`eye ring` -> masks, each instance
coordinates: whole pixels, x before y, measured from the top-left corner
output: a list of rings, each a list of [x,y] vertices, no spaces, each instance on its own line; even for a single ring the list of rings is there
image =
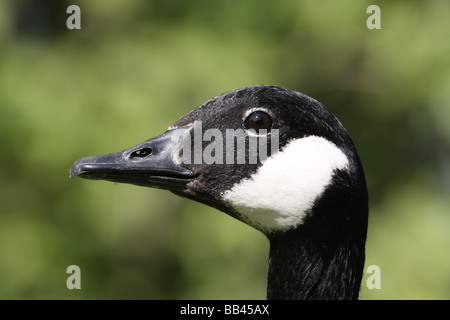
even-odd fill
[[[258,135],[260,130],[265,130],[268,134],[272,128],[274,124],[274,116],[269,112],[265,110],[257,109],[252,109],[247,111],[245,116],[243,120],[243,127],[247,130],[251,129],[255,130]]]

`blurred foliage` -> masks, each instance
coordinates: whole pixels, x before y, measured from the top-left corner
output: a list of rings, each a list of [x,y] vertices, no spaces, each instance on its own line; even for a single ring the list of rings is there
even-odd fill
[[[421,1],[281,1],[257,0],[230,1],[182,0],[40,1],[0,1],[0,257],[0,299],[264,299],[268,243],[262,234],[211,208],[180,198],[165,191],[68,178],[70,166],[77,158],[121,150],[163,132],[175,120],[204,101],[226,91],[253,84],[275,84],[301,91],[324,103],[338,116],[353,137],[365,168],[371,201],[366,264],[381,266],[381,290],[368,290],[363,279],[361,299],[450,299],[450,198],[450,3],[445,0]],[[82,30],[68,30],[65,26],[67,5],[74,3],[81,7]],[[68,290],[66,268],[73,263],[81,267],[82,290]],[[381,30],[368,30],[366,8],[374,3],[381,7]]]

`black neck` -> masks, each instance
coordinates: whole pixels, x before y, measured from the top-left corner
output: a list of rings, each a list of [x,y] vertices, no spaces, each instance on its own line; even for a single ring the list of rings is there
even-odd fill
[[[364,182],[359,188],[347,189],[344,183],[335,183],[316,204],[314,210],[302,225],[284,232],[279,232],[268,235],[270,242],[270,253],[269,257],[267,299],[354,299],[358,298],[364,266],[368,211],[367,202],[367,195]],[[335,178],[343,177],[342,174]]]
[[[281,299],[285,300],[296,299],[358,299],[364,264],[364,243],[359,243],[353,240],[330,243],[321,242],[320,239],[307,239],[301,234],[301,230],[296,229],[282,236],[272,238],[270,242],[270,253],[268,271],[267,299]]]

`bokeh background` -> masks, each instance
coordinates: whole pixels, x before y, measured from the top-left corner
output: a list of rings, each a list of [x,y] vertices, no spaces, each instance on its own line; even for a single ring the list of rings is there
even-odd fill
[[[450,2],[446,0],[414,1],[339,1],[207,0],[13,1],[1,0],[0,8],[0,299],[265,299],[268,242],[262,234],[214,209],[180,198],[165,191],[111,183],[69,178],[69,168],[78,158],[121,150],[161,133],[174,121],[206,100],[224,92],[249,85],[271,84],[289,87],[309,95],[324,103],[346,126],[356,145],[365,168],[370,194],[370,214],[366,265],[378,265],[381,270],[381,290],[369,290],[363,280],[360,299],[450,299]],[[368,30],[366,7],[375,3],[381,7],[381,30]],[[81,7],[81,30],[68,30],[66,9],[72,3]],[[66,268],[74,264],[81,268],[81,290],[68,290]]]

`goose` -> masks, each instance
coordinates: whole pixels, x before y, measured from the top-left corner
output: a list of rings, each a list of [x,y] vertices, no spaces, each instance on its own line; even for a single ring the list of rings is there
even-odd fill
[[[339,120],[321,103],[302,93],[280,86],[258,85],[238,89],[219,95],[186,114],[170,126],[166,132],[125,150],[105,155],[81,158],[74,163],[70,171],[70,177],[118,182],[163,189],[218,209],[260,231],[266,236],[270,243],[268,264],[266,298],[270,300],[337,299],[358,299],[363,274],[368,217],[368,194],[362,165],[350,136]]]

